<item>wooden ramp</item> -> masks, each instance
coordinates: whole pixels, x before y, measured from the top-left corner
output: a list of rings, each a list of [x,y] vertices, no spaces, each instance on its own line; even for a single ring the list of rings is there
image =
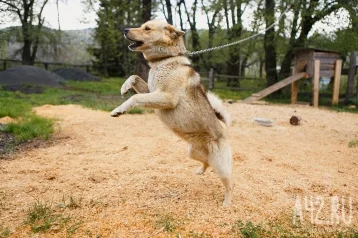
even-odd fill
[[[276,91],[298,80],[302,78],[306,78],[307,76],[308,75],[304,72],[302,72],[293,75],[275,84],[270,86],[263,90],[257,93],[253,94],[249,97],[244,100],[243,99],[243,103],[250,103],[259,100]]]

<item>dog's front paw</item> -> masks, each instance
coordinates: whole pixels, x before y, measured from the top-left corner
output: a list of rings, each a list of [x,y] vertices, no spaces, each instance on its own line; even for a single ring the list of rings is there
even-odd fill
[[[115,109],[109,114],[113,117],[117,117],[125,113],[126,112],[120,109],[121,108],[117,108]]]
[[[129,91],[133,86],[135,82],[136,79],[135,76],[130,76],[124,83],[121,88],[121,95],[123,95],[129,92]]]

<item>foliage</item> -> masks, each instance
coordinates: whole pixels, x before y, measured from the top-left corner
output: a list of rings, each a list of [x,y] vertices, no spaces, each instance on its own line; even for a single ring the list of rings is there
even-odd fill
[[[138,1],[127,1],[105,0],[101,0],[99,9],[97,12],[98,19],[97,20],[98,27],[96,28],[94,36],[98,46],[89,48],[89,52],[96,57],[95,65],[99,66],[101,73],[105,76],[124,76],[126,72],[133,71],[134,60],[136,55],[132,53],[127,49],[128,41],[125,40],[123,34],[123,30],[127,25],[140,24],[133,19],[138,19],[138,10],[139,8]]]

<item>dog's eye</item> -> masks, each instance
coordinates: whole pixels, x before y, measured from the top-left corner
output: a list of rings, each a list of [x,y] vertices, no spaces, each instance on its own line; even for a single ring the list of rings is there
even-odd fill
[[[147,31],[151,30],[147,25],[145,28],[146,32]]]

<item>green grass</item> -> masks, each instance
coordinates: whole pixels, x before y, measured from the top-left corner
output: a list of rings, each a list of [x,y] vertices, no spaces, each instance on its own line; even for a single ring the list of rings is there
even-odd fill
[[[286,224],[270,224],[266,225],[260,224],[255,224],[249,221],[245,223],[239,220],[234,224],[232,226],[228,234],[234,237],[257,238],[270,237],[274,238],[275,237],[298,238],[311,237],[325,237],[348,238],[358,238],[358,231],[354,229],[350,228],[339,228],[342,230],[336,230],[332,229],[331,231],[326,229],[321,229],[313,226],[301,227],[293,227],[292,225]]]
[[[57,230],[65,230],[69,238],[80,226],[82,222],[76,220],[75,218],[68,215],[65,215],[63,210],[57,211],[53,208],[51,204],[44,202],[38,201],[31,205],[31,206],[27,211],[27,215],[24,221],[24,225],[28,225],[33,233],[44,233],[54,229]]]
[[[156,229],[160,228],[167,232],[172,232],[176,231],[177,227],[177,223],[174,218],[171,214],[166,214],[161,216],[155,221],[154,226]]]
[[[354,148],[358,147],[358,139],[354,140],[353,140],[348,143],[348,147],[350,148]]]
[[[29,115],[23,118],[17,123],[8,123],[2,131],[5,132],[15,135],[16,141],[18,143],[19,143],[30,140],[34,138],[38,138],[49,139],[51,134],[53,133],[53,127],[54,121],[50,119],[44,118],[34,115]]]
[[[92,92],[102,94],[111,95],[115,95],[120,94],[121,85],[124,83],[124,78],[106,78],[101,81],[67,81],[64,85],[70,87],[71,90],[79,90]]]
[[[0,227],[0,238],[6,238],[10,236],[11,234],[10,228],[6,227],[3,227],[1,224]]]

